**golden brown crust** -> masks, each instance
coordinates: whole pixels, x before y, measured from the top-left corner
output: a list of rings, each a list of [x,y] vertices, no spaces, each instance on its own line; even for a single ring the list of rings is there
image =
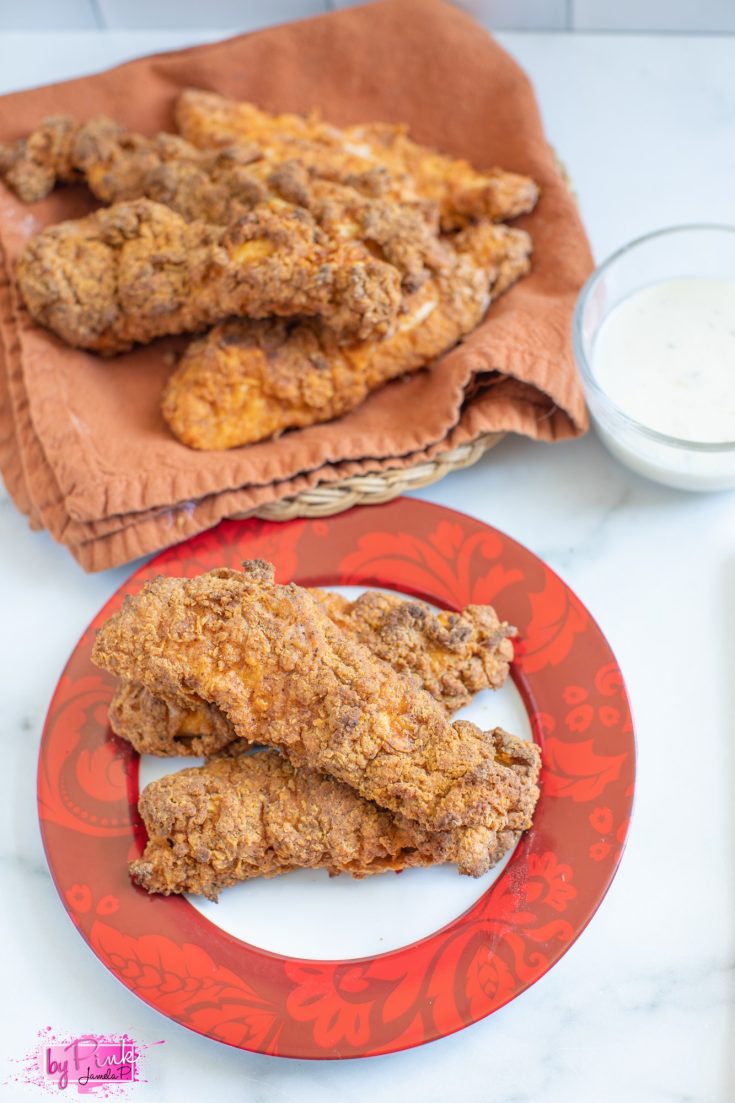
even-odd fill
[[[446,231],[462,228],[477,220],[506,221],[531,211],[538,200],[539,190],[535,182],[528,177],[495,168],[480,173],[464,159],[454,158],[417,144],[409,139],[406,126],[378,123],[348,128],[349,141],[367,145],[373,155],[394,175],[404,173],[410,176],[419,195],[437,204],[442,228]]]
[[[395,377],[420,369],[439,357],[479,324],[490,300],[529,270],[530,239],[524,232],[483,223],[458,236],[454,248],[446,247],[452,261],[405,301],[395,326],[387,335],[354,344],[341,344],[324,324],[314,322],[252,321],[237,319],[218,325],[203,338],[190,345],[168,383],[162,401],[162,412],[174,435],[191,448],[221,450],[261,441],[287,430],[335,419],[360,404],[368,394]]]
[[[500,620],[491,606],[469,606],[462,613],[434,612],[423,602],[404,600],[395,595],[367,591],[352,602],[337,594],[312,589],[311,593],[338,627],[355,638],[404,677],[412,677],[451,713],[465,706],[481,689],[498,688],[505,682],[513,652],[510,638],[516,630]],[[236,742],[241,750],[248,742],[238,738],[232,725],[218,708],[201,700],[193,709],[182,708],[180,704],[157,697],[139,683],[122,682],[110,706],[110,724],[115,733],[129,742],[140,753],[160,756],[211,755]]]
[[[144,587],[99,631],[93,653],[94,662],[120,677],[143,684],[153,693],[188,707],[203,699],[223,710],[240,737],[280,748],[295,766],[308,766],[353,786],[361,795],[432,830],[467,829],[460,865],[472,872],[481,867],[482,841],[489,833],[527,828],[537,793],[533,776],[539,770],[537,749],[499,731],[485,733],[465,722],[450,723],[440,704],[335,627],[312,596],[297,586],[276,586],[271,566],[256,561],[246,564],[243,574],[222,568],[192,579],[158,578]]]
[[[484,875],[516,842],[523,830],[529,826],[537,798],[538,755],[534,746],[503,733],[493,735],[494,752],[501,771],[513,776],[515,797],[497,819],[497,826],[429,831],[398,813],[390,813],[360,796],[353,788],[307,767],[295,768],[275,750],[217,756],[204,765],[162,777],[149,784],[140,796],[139,809],[149,837],[143,856],[130,864],[131,875],[148,891],[165,893],[192,892],[215,899],[221,889],[256,876],[270,877],[295,868],[327,868],[331,874],[346,872],[357,878],[384,871],[449,862],[457,864],[460,873],[472,876]]]
[[[348,786],[307,768],[295,769],[276,751],[222,758],[154,781],[143,792],[138,805],[149,836],[143,856],[129,865],[134,880],[150,892],[202,894],[214,900],[224,887],[258,876],[270,877],[295,868],[326,868],[331,874],[348,873],[357,878],[376,873],[451,860],[452,844],[450,834],[432,834],[365,801]]]
[[[196,331],[234,314],[249,318],[309,316],[327,325],[326,347],[315,354],[336,361],[331,333],[360,340],[388,333],[399,307],[399,284],[409,297],[420,289],[430,274],[450,274],[452,255],[436,236],[440,221],[453,230],[474,220],[511,218],[534,205],[538,191],[531,180],[505,173],[478,174],[466,163],[416,146],[400,127],[376,124],[341,131],[313,117],[274,116],[208,93],[189,91],[179,99],[179,124],[194,140],[162,133],[147,139],[101,116],[80,125],[67,116],[43,121],[29,137],[0,147],[0,177],[29,202],[48,193],[57,180],[85,179],[96,197],[113,205],[110,211],[48,229],[30,243],[19,265],[20,286],[32,316],[70,343],[109,355],[162,335]],[[353,384],[365,373],[349,364],[328,387],[345,387],[345,401],[354,405],[367,390]],[[411,360],[405,349],[382,366],[396,374],[403,359]],[[404,322],[427,306],[424,299],[410,304]],[[318,402],[327,407],[320,381],[314,381]],[[289,424],[310,424],[294,414]],[[185,229],[171,211],[191,224]]]
[[[238,141],[255,142],[267,157],[294,156],[307,165],[317,165],[323,174],[384,195],[413,195],[438,204],[443,230],[454,230],[480,218],[503,222],[533,209],[540,193],[531,178],[497,169],[479,173],[466,161],[442,154],[412,142],[403,126],[380,123],[355,126],[341,130],[321,120],[317,115],[300,116],[291,114],[269,115],[248,102],[239,103],[214,93],[188,89],[179,96],[176,111],[177,127],[191,143],[202,148],[217,148]]]
[[[249,743],[238,739],[231,724],[218,708],[203,701],[183,707],[175,701],[155,695],[139,683],[124,681],[118,688],[111,702],[109,713],[110,725],[115,734],[129,742],[139,754],[151,754],[157,756],[208,756],[217,753],[235,741],[247,748]]]
[[[331,620],[368,647],[372,654],[386,662],[401,675],[412,677],[451,714],[466,706],[483,689],[497,689],[506,682],[513,655],[511,639],[516,629],[500,620],[492,606],[469,605],[460,614],[447,611],[435,613],[424,602],[404,600],[395,595],[376,592],[365,592],[351,603],[337,594],[325,593],[318,596]]]
[[[77,221],[64,222],[48,228],[29,242],[17,266],[19,287],[31,315],[69,343],[110,355],[162,335],[196,331],[233,313],[262,317],[270,315],[319,314],[337,331],[368,334],[385,330],[397,313],[401,281],[395,268],[367,255],[361,243],[336,244],[324,235],[307,211],[284,204],[262,204],[227,229],[202,222],[188,222],[164,205],[142,199],[113,205]]]
[[[443,250],[437,238],[438,212],[432,202],[366,195],[348,184],[320,178],[317,165],[308,169],[292,157],[280,160],[265,158],[258,147],[248,143],[201,150],[176,135],[161,133],[151,138],[129,132],[103,115],[80,125],[67,118],[44,121],[28,138],[7,147],[0,146],[0,177],[27,202],[44,197],[58,180],[84,179],[95,196],[107,204],[144,197],[166,205],[187,219],[229,225],[246,215],[255,205],[278,200],[307,209],[324,232],[337,241],[361,240],[380,250],[381,257],[400,270],[405,290],[416,290],[430,271],[444,264]]]
[[[0,178],[25,202],[35,202],[46,196],[52,189],[57,181],[71,181],[77,176],[72,160],[71,152],[77,124],[68,115],[45,119],[30,136],[12,143],[0,143]]]
[[[175,134],[161,133],[150,138],[131,132],[105,116],[97,116],[83,124],[67,116],[43,120],[28,137],[11,144],[0,145],[0,178],[27,203],[46,197],[57,184],[74,180],[84,180],[96,198],[107,203],[145,197],[166,203],[187,217],[224,224],[240,216],[255,203],[268,198],[263,187],[249,194],[243,168],[262,156],[258,149],[245,143],[225,149],[201,150]]]

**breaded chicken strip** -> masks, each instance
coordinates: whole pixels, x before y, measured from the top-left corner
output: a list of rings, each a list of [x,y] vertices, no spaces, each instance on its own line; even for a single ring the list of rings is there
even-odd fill
[[[187,217],[226,223],[243,214],[251,206],[244,167],[262,157],[259,149],[245,144],[217,150],[200,150],[177,135],[161,133],[151,138],[129,131],[106,116],[97,116],[82,124],[69,116],[44,119],[29,136],[12,143],[0,143],[0,178],[26,202],[35,202],[49,194],[58,183],[84,180],[96,198],[107,204],[143,197],[165,202],[161,194],[174,194],[176,202],[169,204]],[[242,195],[241,206],[229,206]],[[262,190],[253,201],[265,199]]]
[[[344,183],[318,178],[293,159],[278,161],[264,158],[256,145],[233,145],[220,149],[198,149],[179,136],[163,133],[150,138],[128,131],[103,115],[80,125],[70,118],[45,120],[28,138],[9,146],[0,146],[0,176],[25,200],[41,199],[58,181],[85,180],[95,197],[107,204],[145,197],[170,207],[185,218],[229,226],[258,205],[279,199],[308,210],[326,234],[337,241],[360,240],[380,249],[381,257],[400,269],[405,290],[417,289],[430,271],[444,264],[444,253],[438,239],[438,213],[433,202],[370,197]]]
[[[438,209],[435,204],[406,195],[378,196],[366,195],[350,184],[321,178],[315,169],[310,170],[294,158],[276,162],[266,158],[248,168],[250,178],[259,181],[264,191],[307,209],[326,233],[340,240],[358,239],[367,243],[377,255],[393,265],[401,272],[403,288],[407,293],[418,289],[430,273],[447,269],[451,263],[451,253],[438,237],[439,230]]]
[[[480,323],[490,301],[529,269],[530,239],[525,232],[483,222],[457,235],[452,248],[453,262],[406,299],[394,329],[383,337],[341,345],[326,324],[303,321],[289,325],[277,320],[254,322],[237,318],[221,324],[189,346],[167,384],[162,401],[162,413],[174,435],[190,448],[223,450],[267,439],[288,430],[335,419],[359,405],[370,393],[392,379],[426,366],[453,346]]]
[[[330,241],[304,209],[276,202],[256,206],[252,212],[227,228],[201,222],[188,222],[164,205],[142,199],[113,205],[81,219],[51,226],[29,241],[17,265],[18,284],[31,316],[70,344],[110,355],[163,335],[197,331],[234,313],[256,317],[300,314],[319,315],[336,331],[364,336],[385,332],[395,316],[400,302],[400,277],[395,268],[370,256],[360,243]]]
[[[411,677],[444,706],[449,714],[465,706],[480,689],[499,688],[506,680],[513,653],[510,638],[516,630],[499,619],[491,606],[470,605],[460,614],[449,612],[434,613],[424,602],[404,600],[395,595],[368,591],[352,602],[338,594],[311,590],[333,622],[404,676]],[[183,708],[179,703],[156,697],[141,684],[122,682],[110,705],[110,723],[114,733],[130,742],[138,752],[161,756],[184,755],[211,755],[234,743],[244,745],[223,713],[214,705],[201,701],[195,708]]]
[[[535,783],[539,765],[538,748],[498,730],[486,734],[467,722],[450,723],[442,706],[335,626],[312,596],[295,585],[276,586],[271,565],[256,561],[246,564],[243,573],[221,568],[192,579],[158,578],[133,597],[99,631],[92,654],[96,664],[122,678],[144,685],[154,695],[195,707],[202,698],[224,712],[240,737],[281,749],[294,767],[307,766],[352,786],[363,796],[434,831],[452,830],[460,870],[477,876],[487,870],[499,831],[528,828],[538,795]]]
[[[467,161],[442,154],[410,141],[403,126],[379,123],[348,127],[341,130],[321,120],[317,114],[305,116],[290,114],[270,115],[250,103],[233,101],[217,94],[190,89],[180,94],[176,108],[176,124],[184,137],[199,148],[216,148],[240,141],[257,144],[267,158],[295,157],[322,175],[366,189],[370,194],[418,196],[438,203],[443,230],[453,230],[479,219],[505,221],[532,210],[540,192],[531,178],[497,169],[479,173]]]
[[[446,611],[434,612],[425,602],[403,599],[393,594],[367,591],[353,601],[335,593],[311,590],[333,623],[356,639],[401,675],[412,678],[451,714],[466,706],[478,692],[487,688],[498,689],[506,682],[513,657],[512,639],[517,629],[500,620],[491,605],[469,605],[460,613]]]
[[[178,700],[164,697],[153,693],[140,683],[122,680],[111,702],[109,712],[110,725],[114,733],[131,744],[139,754],[150,754],[160,757],[183,756],[211,756],[235,744],[245,751],[250,745],[250,741],[240,740],[228,719],[216,705],[190,698],[183,706]]]
[[[350,143],[370,149],[370,155],[386,167],[394,177],[406,172],[410,177],[419,196],[438,204],[442,229],[446,231],[458,229],[478,220],[506,221],[532,211],[538,199],[539,187],[531,178],[495,168],[478,173],[467,160],[454,158],[417,144],[409,139],[406,126],[380,123],[349,127],[346,134]]]
[[[77,172],[72,162],[71,153],[77,126],[74,120],[67,116],[46,118],[28,137],[9,143],[0,143],[0,178],[25,202],[36,202],[48,195],[58,182],[69,182],[77,178]]]
[[[387,871],[454,861],[455,849],[452,832],[430,832],[398,815],[393,815],[358,795],[351,787],[308,768],[295,769],[278,751],[267,751],[214,760],[201,767],[187,769],[152,782],[142,792],[138,806],[150,838],[141,857],[129,863],[133,880],[152,893],[196,893],[215,900],[222,889],[257,876],[271,877],[296,868],[326,868],[330,874],[348,873],[356,878]],[[493,866],[516,842],[519,832],[506,829],[499,832],[488,852],[488,863]]]

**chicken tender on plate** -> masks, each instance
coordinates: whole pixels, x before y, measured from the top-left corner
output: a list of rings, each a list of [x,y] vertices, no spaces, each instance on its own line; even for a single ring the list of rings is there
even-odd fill
[[[272,876],[297,868],[326,868],[332,873],[349,872],[355,877],[444,860],[450,841],[399,819],[359,796],[348,786],[307,768],[295,769],[277,751],[266,752],[216,759],[201,767],[184,770],[151,783],[141,794],[139,806],[149,837],[143,856],[129,865],[134,880],[150,892],[194,892],[216,899],[220,889],[255,876]]]
[[[403,600],[395,595],[368,591],[352,602],[336,593],[310,590],[333,622],[404,676],[412,678],[445,707],[449,715],[468,704],[474,695],[485,688],[499,688],[506,680],[513,653],[511,639],[516,630],[499,619],[491,606],[469,605],[462,613],[434,612],[424,602]],[[202,700],[192,709],[156,696],[139,683],[123,682],[114,696],[110,709],[110,725],[117,735],[129,741],[138,752],[164,756],[189,755],[211,755],[234,743],[247,746],[218,707]]]
[[[271,877],[296,868],[326,868],[331,875],[347,873],[356,878],[383,872],[454,861],[455,847],[451,832],[431,832],[360,797],[351,787],[313,770],[294,767],[275,750],[223,758],[158,779],[145,788],[138,804],[149,838],[142,857],[129,863],[133,880],[151,893],[195,893],[215,900],[222,889],[257,876]],[[492,866],[517,842],[518,831],[500,830],[487,857]]]
[[[211,756],[236,743],[243,749],[250,747],[250,741],[240,739],[224,713],[213,704],[191,698],[184,705],[178,700],[154,694],[142,684],[123,680],[110,703],[109,717],[110,725],[115,734],[129,742],[139,754],[150,754],[160,757],[183,756]]]
[[[460,613],[446,611],[434,612],[425,602],[403,599],[393,594],[367,591],[353,601],[335,593],[311,590],[311,594],[318,600],[334,623],[367,647],[373,655],[388,663],[401,675],[412,678],[451,714],[468,705],[476,693],[487,688],[498,689],[506,682],[513,655],[512,638],[517,630],[498,618],[496,611],[489,605],[469,605]]]
[[[219,707],[242,738],[281,749],[293,766],[307,766],[354,787],[362,796],[433,831],[452,830],[459,870],[478,876],[488,868],[498,831],[527,829],[537,797],[538,749],[499,730],[484,733],[472,724],[449,721],[444,708],[411,680],[403,677],[335,625],[312,595],[294,585],[276,586],[271,565],[256,561],[246,564],[243,573],[221,568],[192,579],[160,578],[148,584],[99,630],[92,658],[101,667],[126,680],[142,684],[154,695],[195,708],[201,699]]]

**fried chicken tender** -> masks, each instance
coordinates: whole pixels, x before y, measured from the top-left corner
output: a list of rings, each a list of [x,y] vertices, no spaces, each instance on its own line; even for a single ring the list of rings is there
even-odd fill
[[[351,787],[310,769],[293,767],[278,751],[221,758],[159,779],[146,786],[138,804],[149,838],[142,857],[129,863],[133,880],[151,893],[195,893],[216,900],[221,889],[257,876],[271,877],[296,868],[326,868],[330,874],[349,873],[354,879],[385,871],[450,862],[456,857],[452,832],[431,832],[360,797]],[[492,866],[517,842],[518,831],[501,830],[487,854]]]
[[[325,233],[337,241],[361,240],[380,250],[381,258],[396,266],[402,274],[404,290],[416,290],[431,271],[444,264],[444,254],[438,239],[438,211],[433,203],[419,200],[404,201],[367,196],[347,184],[319,178],[294,160],[265,159],[257,146],[247,144],[200,150],[177,135],[162,133],[150,138],[129,131],[102,115],[80,125],[68,117],[44,121],[28,138],[9,146],[0,146],[0,175],[23,198],[30,202],[49,193],[57,181],[84,179],[95,197],[108,204],[144,197],[165,204],[188,220],[200,220],[226,226],[245,216],[257,204],[279,199],[308,210]]]
[[[438,209],[435,204],[404,195],[381,197],[367,196],[348,183],[321,178],[315,168],[310,170],[293,157],[274,164],[268,158],[251,167],[250,176],[258,178],[263,188],[285,200],[307,208],[326,233],[340,240],[358,239],[365,242],[382,259],[393,265],[401,272],[403,289],[408,292],[418,289],[431,272],[442,271],[451,264],[451,253],[439,238]]]
[[[418,194],[438,205],[442,229],[448,231],[462,228],[477,220],[506,221],[532,211],[540,194],[537,184],[531,178],[496,168],[478,173],[467,160],[454,158],[417,144],[409,139],[406,126],[381,123],[350,127],[346,132],[350,142],[369,148],[372,157],[380,161],[394,176],[405,172],[411,177]]]
[[[200,148],[215,148],[239,141],[256,143],[267,158],[295,157],[324,176],[343,181],[372,194],[417,196],[438,203],[443,230],[453,230],[479,219],[506,221],[533,210],[540,190],[531,178],[497,169],[479,173],[465,160],[453,158],[417,144],[408,138],[405,126],[379,123],[347,127],[342,130],[322,121],[316,113],[305,116],[290,114],[270,115],[250,103],[233,101],[217,94],[191,89],[180,94],[176,108],[176,125],[185,138]]]
[[[216,705],[190,698],[184,706],[177,700],[156,695],[139,683],[123,680],[110,703],[109,716],[110,726],[115,734],[129,742],[139,754],[151,754],[159,757],[182,756],[211,756],[236,743],[244,750],[250,746],[249,741],[239,740],[237,734],[227,718]]]
[[[66,115],[45,119],[30,136],[11,143],[0,143],[0,178],[25,202],[35,202],[48,195],[58,181],[68,182],[77,178],[77,172],[72,162],[71,153],[76,127],[75,121]]]
[[[400,674],[413,679],[451,714],[466,706],[478,692],[487,688],[498,689],[506,682],[513,657],[512,638],[517,630],[498,618],[496,611],[489,605],[469,605],[460,613],[446,611],[434,612],[425,602],[403,599],[393,594],[367,591],[352,602],[338,593],[311,590],[333,623],[356,639]]]
[[[199,221],[188,222],[164,205],[142,199],[113,205],[81,219],[51,226],[30,240],[18,262],[17,278],[25,303],[33,318],[70,344],[110,355],[163,335],[197,331],[232,314],[262,317],[271,315],[318,314],[337,331],[365,336],[386,331],[400,304],[400,277],[393,267],[370,256],[359,243],[328,240],[307,211],[280,203],[262,204],[230,227],[219,227]]]
[[[499,687],[506,681],[513,654],[511,638],[516,629],[499,620],[492,606],[469,605],[461,614],[447,612],[434,613],[424,602],[403,600],[395,595],[367,591],[353,602],[335,593],[310,590],[332,621],[405,677],[411,677],[445,707],[449,715],[466,705],[479,690]],[[201,700],[193,709],[183,708],[178,702],[157,697],[139,683],[122,682],[110,706],[110,723],[114,733],[130,742],[137,752],[161,756],[184,755],[213,755],[235,742],[242,751],[244,742],[218,707]]]
[[[420,290],[406,298],[394,329],[383,337],[342,345],[327,325],[304,320],[290,325],[278,320],[260,321],[233,319],[219,325],[189,346],[163,392],[162,413],[175,437],[193,449],[224,450],[277,436],[285,430],[333,420],[359,405],[370,393],[394,378],[421,369],[448,350],[479,324],[491,300],[529,270],[530,239],[525,232],[483,222],[455,236],[452,263],[424,283]]]
[[[162,195],[172,196],[171,206],[187,217],[226,223],[242,215],[254,202],[266,198],[262,190],[248,203],[247,177],[242,168],[262,156],[257,148],[246,144],[215,150],[200,150],[177,135],[161,133],[151,138],[129,131],[104,115],[80,124],[69,115],[44,120],[28,137],[11,144],[0,144],[0,178],[26,202],[35,202],[49,194],[57,183],[84,180],[96,198],[107,204],[144,197],[166,202]],[[238,198],[242,199],[240,205],[233,205]]]
[[[144,685],[153,694],[194,708],[202,699],[224,711],[239,737],[281,749],[293,766],[313,768],[351,786],[364,797],[433,831],[451,831],[459,870],[476,876],[486,871],[500,831],[527,829],[537,798],[538,748],[498,730],[486,734],[467,722],[450,723],[442,706],[411,680],[404,678],[335,626],[312,595],[294,585],[276,586],[272,566],[253,560],[242,573],[222,568],[191,579],[159,578],[148,584],[100,629],[92,654],[96,664],[121,678]]]

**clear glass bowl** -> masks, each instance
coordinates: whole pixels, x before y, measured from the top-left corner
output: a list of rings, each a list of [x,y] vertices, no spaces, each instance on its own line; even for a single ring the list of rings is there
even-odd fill
[[[677,278],[703,277],[735,280],[735,227],[719,225],[689,225],[657,231],[634,241],[615,253],[594,272],[582,289],[576,305],[573,321],[573,341],[575,357],[581,373],[591,416],[600,437],[610,452],[623,463],[638,473],[666,485],[689,490],[717,490],[735,487],[735,441],[698,442],[667,435],[638,422],[620,409],[599,384],[592,369],[595,338],[603,321],[620,302],[639,290],[656,283]]]

